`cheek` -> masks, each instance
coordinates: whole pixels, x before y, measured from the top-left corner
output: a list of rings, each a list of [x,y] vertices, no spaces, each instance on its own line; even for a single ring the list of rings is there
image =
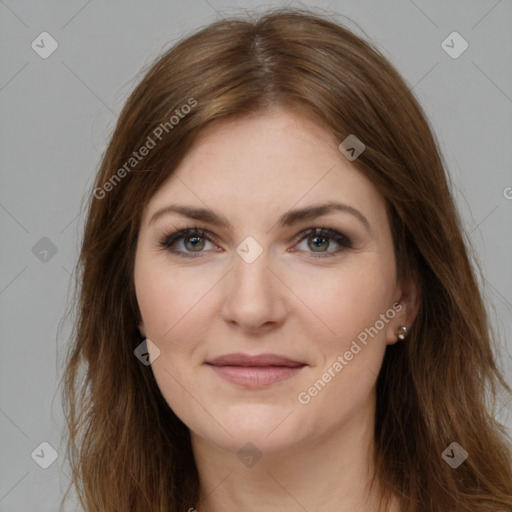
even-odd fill
[[[386,336],[388,324],[396,314],[391,305],[394,288],[394,273],[386,271],[386,265],[380,266],[376,261],[371,265],[363,265],[359,271],[355,268],[339,270],[334,279],[316,279],[316,287],[303,287],[303,293],[310,288],[307,298],[307,305],[316,312],[321,321],[309,322],[310,329],[306,334],[309,342],[314,348],[318,358],[318,364],[306,382],[302,383],[297,399],[305,414],[323,418],[324,428],[334,428],[347,418],[370,397],[379,373],[386,347]]]
[[[150,258],[140,257],[136,262],[134,276],[137,300],[144,324],[146,337],[156,344],[160,352],[151,365],[156,382],[166,402],[187,425],[190,419],[201,414],[201,411],[195,411],[191,406],[190,391],[196,388],[196,369],[193,364],[195,351],[206,335],[203,331],[205,324],[197,321],[197,315],[204,316],[206,294],[213,284],[201,279],[191,279],[190,273],[180,272]]]
[[[315,333],[311,332],[309,337],[311,342],[318,340],[318,350],[331,352],[342,348],[379,320],[381,314],[385,314],[392,306],[392,299],[395,288],[395,279],[394,272],[390,271],[386,263],[372,256],[358,258],[357,265],[348,264],[335,269],[316,269],[315,272],[290,274],[288,280],[290,287],[301,300],[302,313],[294,312],[303,319],[312,318],[308,323],[311,328],[315,328]],[[379,321],[379,335],[385,336],[385,331]]]
[[[194,276],[190,271],[184,272],[167,267],[160,262],[153,262],[148,258],[144,261],[141,257],[140,261],[136,261],[134,276],[137,300],[141,313],[147,337],[168,345],[174,338],[173,334],[179,331],[198,311],[208,292],[214,286],[214,281],[203,274]]]

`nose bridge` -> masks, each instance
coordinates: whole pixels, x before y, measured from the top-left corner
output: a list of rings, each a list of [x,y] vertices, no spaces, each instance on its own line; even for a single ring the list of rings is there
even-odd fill
[[[267,267],[270,266],[269,252],[262,248],[258,250],[255,245],[251,245],[251,240],[240,244],[237,249],[238,254],[234,255],[233,270],[229,274],[229,284],[226,288],[226,296],[224,301],[223,314],[225,320],[238,323],[239,325],[249,329],[255,329],[268,322],[277,322],[282,319],[285,311],[281,286],[279,281]]]
[[[267,268],[269,263],[268,253],[266,251],[253,260],[249,261],[238,255],[235,258],[233,276],[235,280],[235,288],[247,291],[257,295],[269,291],[269,285],[268,281],[271,274]]]

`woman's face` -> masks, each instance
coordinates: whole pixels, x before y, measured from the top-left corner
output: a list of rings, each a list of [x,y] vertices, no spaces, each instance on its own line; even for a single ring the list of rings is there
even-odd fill
[[[250,442],[262,453],[275,453],[363,422],[375,408],[375,383],[387,344],[396,342],[396,328],[406,321],[405,289],[396,280],[393,246],[384,200],[374,186],[342,154],[327,131],[309,119],[286,110],[279,109],[245,118],[221,122],[208,128],[171,177],[152,198],[143,216],[136,253],[134,277],[141,317],[140,332],[151,341],[152,369],[162,394],[177,416],[202,440],[234,452]],[[214,359],[234,354],[256,356],[272,354],[275,359],[243,360],[235,357],[211,365]],[[319,211],[328,203],[338,203],[340,207]],[[181,229],[193,231],[175,236]]]

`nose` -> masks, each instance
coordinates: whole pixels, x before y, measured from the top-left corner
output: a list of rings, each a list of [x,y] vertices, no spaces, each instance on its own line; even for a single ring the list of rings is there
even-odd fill
[[[234,257],[234,266],[225,278],[223,291],[224,297],[221,313],[223,319],[233,327],[252,333],[265,332],[275,329],[284,323],[287,313],[286,301],[287,293],[287,288],[272,269],[268,265],[267,253],[264,251],[255,261],[248,263],[236,253]]]

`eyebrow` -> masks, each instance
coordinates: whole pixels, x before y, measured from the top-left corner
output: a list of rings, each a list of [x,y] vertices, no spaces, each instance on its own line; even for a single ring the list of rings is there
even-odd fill
[[[280,227],[287,227],[337,211],[350,214],[359,220],[371,234],[372,232],[368,220],[360,211],[353,207],[345,204],[334,201],[325,203],[288,211],[281,215],[276,223]],[[151,224],[164,215],[172,213],[177,213],[183,216],[212,224],[224,228],[229,231],[233,231],[232,226],[226,218],[207,208],[197,207],[176,204],[172,204],[156,211],[152,216],[149,222]]]

